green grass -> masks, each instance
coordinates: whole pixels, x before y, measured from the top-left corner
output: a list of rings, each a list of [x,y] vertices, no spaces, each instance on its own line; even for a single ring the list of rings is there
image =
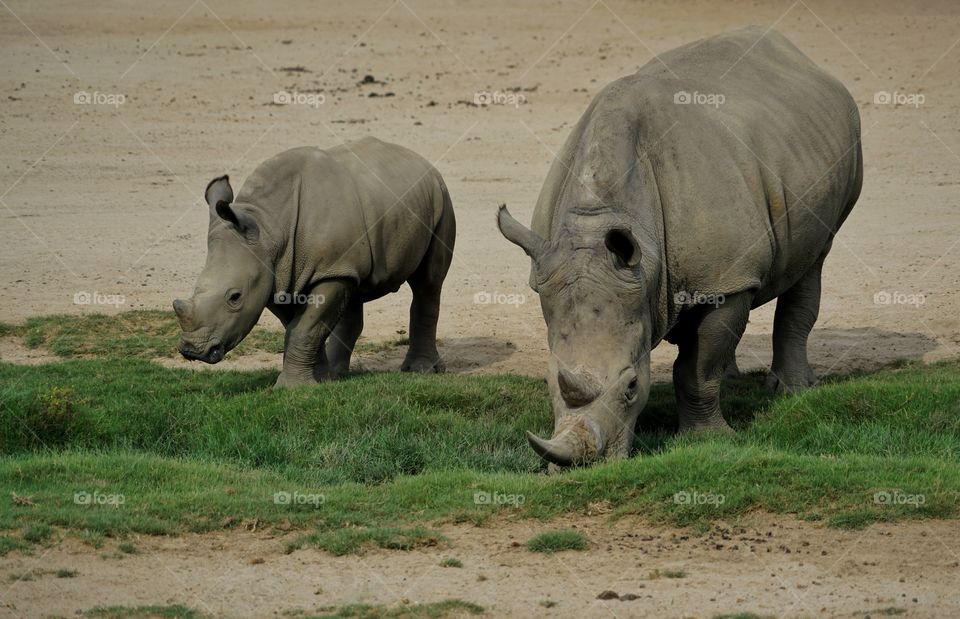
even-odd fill
[[[444,558],[440,563],[440,567],[451,568],[463,568],[463,563],[459,559],[453,558]]]
[[[449,617],[457,617],[476,616],[485,614],[485,608],[476,604],[457,599],[453,599],[435,603],[414,604],[390,607],[379,605],[356,604],[338,607],[329,607],[314,611],[306,611],[287,615],[296,619],[430,619],[441,619]]]
[[[31,318],[21,325],[0,323],[0,337],[18,337],[30,348],[47,350],[55,355],[65,358],[90,357],[113,358],[139,358],[148,359],[176,357],[180,328],[173,311],[137,310],[117,314],[51,315]],[[282,331],[258,327],[253,330],[236,349],[230,352],[230,356],[240,356],[262,351],[279,354],[283,352],[284,335]],[[377,353],[408,344],[408,338],[404,337],[378,342],[371,342],[361,339],[356,348],[357,353]]]
[[[548,531],[539,534],[527,541],[526,547],[529,551],[550,554],[562,551],[571,550],[585,550],[588,546],[587,538],[581,532],[569,530],[562,531]]]
[[[417,548],[436,546],[443,542],[445,538],[434,532],[422,527],[403,528],[397,527],[344,527],[304,536],[287,547],[289,552],[306,544],[320,548],[336,556],[360,552],[367,547],[375,546],[381,548],[395,550],[411,550]]]
[[[7,577],[11,581],[31,581],[49,575],[53,575],[59,578],[72,578],[77,576],[79,572],[74,569],[60,568],[62,569],[52,570],[37,568],[20,573],[12,573]]]
[[[661,578],[677,579],[686,578],[688,574],[685,570],[679,569],[669,569],[661,570],[657,569],[650,572],[647,576],[648,580],[655,580]]]
[[[130,542],[122,542],[118,544],[117,549],[120,553],[132,555],[140,552],[136,545]]]
[[[102,547],[105,537],[212,530],[254,521],[306,529],[301,541],[340,554],[376,547],[407,549],[445,543],[433,529],[436,522],[471,522],[482,525],[499,514],[544,519],[606,501],[614,507],[613,517],[636,513],[653,522],[703,527],[759,509],[850,528],[905,518],[957,518],[960,493],[960,363],[902,367],[830,382],[797,396],[774,397],[753,374],[724,386],[724,413],[738,432],[729,436],[679,436],[675,432],[674,395],[670,385],[654,385],[631,458],[550,476],[522,438],[524,429],[548,435],[553,421],[543,381],[515,376],[360,374],[337,382],[290,390],[272,390],[276,371],[202,372],[166,368],[146,360],[83,352],[95,356],[38,366],[0,365],[0,555],[48,541],[58,529]],[[82,344],[71,350],[103,350],[102,345]],[[83,331],[76,341],[97,342],[97,337]]]
[[[29,542],[36,543],[46,542],[52,535],[54,531],[50,525],[43,523],[37,523],[26,526],[23,532],[23,539]]]
[[[8,536],[0,536],[0,557],[4,556],[8,553],[14,550],[28,550],[29,545],[19,538]]]
[[[127,607],[123,606],[97,607],[83,612],[84,616],[100,619],[204,619],[205,615],[197,611],[181,605]]]

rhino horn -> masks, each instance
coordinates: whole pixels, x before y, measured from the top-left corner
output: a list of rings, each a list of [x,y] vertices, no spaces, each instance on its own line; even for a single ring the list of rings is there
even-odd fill
[[[581,374],[575,374],[565,369],[560,369],[558,373],[558,385],[560,390],[561,396],[568,406],[573,407],[583,406],[592,402],[600,395],[600,389],[597,384]]]
[[[536,453],[549,462],[561,466],[570,466],[586,464],[595,460],[602,454],[604,447],[604,442],[598,427],[593,421],[583,416],[579,416],[575,422],[569,425],[549,440],[545,440],[528,431],[526,436],[529,443]]]
[[[535,261],[543,254],[546,244],[544,240],[534,232],[521,224],[511,216],[505,204],[501,204],[498,211],[497,218],[498,227],[505,238],[522,248],[527,255]]]
[[[192,303],[188,300],[176,299],[173,303],[173,308],[184,331],[188,331],[193,313],[192,308]]]

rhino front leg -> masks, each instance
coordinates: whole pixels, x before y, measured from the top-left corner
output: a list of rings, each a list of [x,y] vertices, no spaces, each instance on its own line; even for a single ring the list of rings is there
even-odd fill
[[[694,310],[700,313],[690,317],[690,323],[681,329],[678,342],[679,352],[673,371],[673,378],[678,405],[679,426],[681,431],[715,429],[730,430],[721,413],[719,398],[719,390],[724,374],[735,355],[737,346],[746,326],[752,299],[752,292],[743,292],[728,297],[719,306],[703,306]]]
[[[313,384],[333,377],[325,351],[326,340],[338,323],[352,292],[352,287],[344,281],[332,280],[321,282],[313,287],[307,295],[311,301],[297,308],[286,329],[283,368],[276,382],[276,387],[291,387],[306,384]]]
[[[773,361],[766,383],[778,393],[795,393],[815,384],[815,377],[808,361],[807,350],[808,337],[818,317],[821,293],[821,274],[824,256],[803,275],[799,281],[783,294],[778,297],[775,314],[773,334]]]
[[[353,350],[363,328],[363,305],[359,298],[354,297],[347,305],[336,326],[326,342],[326,356],[329,364],[330,372],[333,376],[339,378],[348,373]]]

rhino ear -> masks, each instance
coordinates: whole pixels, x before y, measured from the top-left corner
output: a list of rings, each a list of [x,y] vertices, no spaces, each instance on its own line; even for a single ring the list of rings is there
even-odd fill
[[[208,205],[212,208],[216,208],[219,202],[232,203],[234,199],[234,194],[227,174],[209,181],[205,191],[205,199]]]
[[[536,261],[543,252],[546,244],[542,238],[534,232],[521,224],[511,216],[505,204],[501,204],[498,211],[497,218],[498,227],[505,238],[522,248],[526,254]]]
[[[225,175],[214,179],[209,183],[205,191],[205,200],[220,218],[231,224],[245,237],[249,240],[256,240],[259,236],[259,230],[255,220],[248,214],[231,205],[235,197],[227,175]]]
[[[256,222],[252,216],[245,212],[232,206],[221,199],[216,204],[215,211],[219,217],[229,223],[248,240],[253,241],[259,239],[259,229]]]

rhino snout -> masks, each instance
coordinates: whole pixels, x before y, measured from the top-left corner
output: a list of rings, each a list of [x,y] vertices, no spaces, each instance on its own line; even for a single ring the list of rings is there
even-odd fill
[[[182,356],[189,360],[197,360],[211,364],[215,364],[222,360],[224,356],[224,348],[222,344],[216,343],[209,346],[202,350],[198,349],[184,339],[181,339],[178,349]]]

